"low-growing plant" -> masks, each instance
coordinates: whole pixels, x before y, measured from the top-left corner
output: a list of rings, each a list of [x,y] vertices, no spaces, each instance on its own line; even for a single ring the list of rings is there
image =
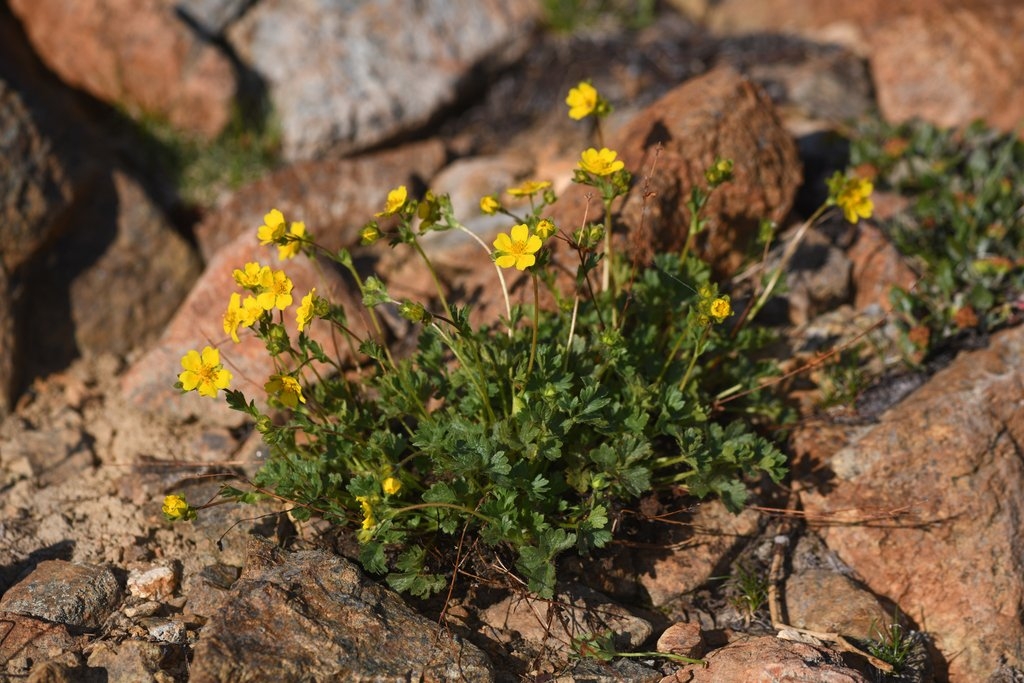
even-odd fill
[[[235,108],[224,131],[212,141],[205,141],[178,130],[164,120],[151,116],[143,116],[136,119],[148,144],[143,152],[152,158],[148,161],[170,176],[181,199],[188,205],[210,206],[221,192],[234,189],[263,175],[278,163],[281,143],[280,130],[272,116],[267,116],[257,121],[243,116],[240,108]]]
[[[769,583],[766,572],[761,572],[740,564],[729,578],[727,582],[727,590],[729,603],[744,615],[744,619],[749,622],[761,608],[767,604]]]
[[[883,628],[874,623],[875,637],[867,643],[868,651],[875,657],[891,665],[896,673],[901,672],[907,663],[909,656],[914,645],[914,641],[910,634],[900,623],[898,609],[893,615],[892,621]]]
[[[966,333],[988,333],[1019,319],[1024,300],[1024,145],[1015,134],[1000,133],[978,123],[960,130],[945,130],[920,121],[891,126],[875,122],[864,126],[854,138],[851,154],[853,164],[872,169],[880,186],[909,198],[909,206],[884,223],[883,228],[920,277],[912,288],[894,288],[891,296],[894,312],[904,331],[905,356],[913,362],[920,362]]]
[[[652,23],[656,13],[656,4],[654,0],[543,0],[544,23],[553,30],[568,32],[589,26],[603,18],[611,18],[629,28],[641,28]]]
[[[248,502],[268,495],[289,503],[296,519],[315,514],[357,532],[362,565],[399,589],[422,597],[444,588],[467,534],[478,552],[513,553],[516,568],[532,591],[550,598],[556,581],[555,558],[569,549],[585,554],[609,544],[621,509],[651,490],[674,490],[698,497],[717,496],[733,512],[743,508],[748,483],[764,475],[777,482],[785,475],[785,455],[750,426],[755,415],[776,413],[779,402],[761,384],[774,365],[758,355],[765,332],[738,322],[730,300],[692,249],[656,255],[648,266],[627,261],[610,240],[615,202],[629,189],[632,177],[613,149],[583,150],[573,179],[602,197],[605,220],[569,230],[554,224],[545,211],[555,199],[550,182],[530,180],[506,192],[528,200],[530,210],[520,216],[494,195],[481,198],[481,212],[507,216],[511,228],[488,245],[459,222],[446,195],[412,198],[403,186],[388,193],[383,210],[361,230],[364,245],[387,239],[392,247],[412,249],[435,279],[434,301],[396,300],[381,277],[360,273],[348,251],[325,252],[301,222],[287,222],[279,210],[270,211],[256,233],[263,244],[277,247],[280,259],[327,254],[348,272],[361,293],[372,331],[360,337],[349,326],[350,313],[311,289],[296,307],[287,273],[253,261],[233,273],[241,291],[232,295],[224,320],[224,333],[236,342],[247,329],[262,339],[278,368],[265,384],[269,406],[284,412],[278,421],[231,385],[216,348],[191,351],[183,359],[179,387],[212,397],[224,389],[229,406],[248,415],[270,448],[270,458],[248,486],[224,486],[224,499]],[[463,230],[480,246],[480,260],[495,268],[494,286],[504,299],[504,316],[482,324],[470,324],[469,307],[450,302],[420,241],[427,232]],[[420,328],[416,349],[402,358],[388,345],[378,311],[387,306]],[[328,354],[309,328],[315,318],[326,322],[357,351],[356,370]],[[716,159],[706,174],[706,186],[693,189],[691,206],[696,213],[715,189],[732,178],[732,162]],[[871,187],[855,179],[837,180],[831,205],[863,207]],[[525,278],[533,304],[512,307],[505,272]],[[568,103],[601,115],[600,98],[579,85]],[[171,495],[164,505],[168,519],[193,518],[198,509]],[[283,322],[286,314],[295,316],[299,336],[290,338]],[[687,247],[707,223],[695,214]],[[743,397],[723,408],[722,397]],[[554,304],[541,306],[543,289]]]

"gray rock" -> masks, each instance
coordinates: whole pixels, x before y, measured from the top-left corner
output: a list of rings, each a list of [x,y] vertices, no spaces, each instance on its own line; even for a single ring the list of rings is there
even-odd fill
[[[486,656],[474,646],[437,627],[436,623],[411,611],[396,594],[366,579],[354,565],[341,558],[322,551],[281,552],[259,537],[251,537],[245,572],[233,588],[231,601],[209,618],[194,652],[190,680],[195,683],[260,679],[374,681],[409,680],[436,681],[492,681],[494,675]]]
[[[56,229],[58,220],[69,207],[72,200],[73,190],[62,161],[54,154],[53,142],[39,129],[24,98],[5,81],[0,79],[0,206],[3,246],[0,250],[0,260],[7,269],[14,269],[23,263]]]
[[[111,568],[56,560],[48,560],[42,562],[24,579],[9,589],[0,600],[0,610],[39,618],[73,627],[88,629],[97,629],[118,605],[122,596],[121,587]]]
[[[298,4],[281,0],[269,0],[261,3],[228,30],[228,38],[242,60],[266,80],[274,107],[281,121],[285,157],[292,159],[312,158],[330,149],[343,153],[366,148],[424,125],[443,107],[453,104],[475,84],[474,69],[496,70],[522,54],[527,46],[526,36],[538,17],[538,2],[518,0],[360,0],[356,1],[320,0]]]

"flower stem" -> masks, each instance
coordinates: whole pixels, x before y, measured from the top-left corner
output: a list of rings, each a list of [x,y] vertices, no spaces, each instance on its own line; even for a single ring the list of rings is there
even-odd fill
[[[568,336],[566,343],[565,350],[564,369],[568,368],[569,359],[571,352],[572,342],[577,321],[580,301],[579,293],[577,292],[574,297],[574,302],[572,311]]]
[[[745,320],[754,318],[764,306],[774,290],[781,276],[791,260],[809,228],[813,225],[828,207],[827,203],[823,204],[803,223],[786,246],[778,264],[756,302],[746,310],[737,325],[742,325]]]
[[[532,372],[536,355],[538,341],[539,319],[539,276],[535,273],[531,272],[533,282],[534,298],[533,325],[533,330],[530,354],[528,363],[527,374]]]
[[[480,394],[482,403],[486,411],[489,418],[489,423],[495,422],[496,418],[491,405],[486,385],[486,378],[482,381],[478,375],[484,374],[478,363],[476,366],[477,372],[470,373],[473,383]],[[467,368],[471,367],[466,358],[460,352],[454,339],[447,334],[442,327],[435,322],[430,323],[440,335],[455,357],[463,367]]]
[[[418,239],[414,237],[411,241],[413,246],[424,262],[430,274],[433,281],[441,303],[445,311],[446,315],[450,318],[454,318],[447,300],[444,293],[444,289],[440,281],[440,279],[431,261],[423,249]]]
[[[494,266],[500,282],[508,320],[507,332],[510,339],[513,335],[512,322],[512,316],[507,284],[502,270],[495,261]],[[490,256],[493,252],[480,237],[460,223],[454,226],[463,231],[476,241]]]
[[[687,369],[679,385],[680,391],[685,391],[685,388],[695,366],[697,359],[701,355],[702,349],[709,335],[712,323],[708,323],[703,332],[699,341],[695,346]]]
[[[602,276],[602,291],[608,291],[611,286],[611,274],[614,256],[613,252],[612,235],[612,227],[611,204],[613,198],[604,198],[605,225],[604,244],[604,260]],[[614,326],[614,311],[612,325]]]

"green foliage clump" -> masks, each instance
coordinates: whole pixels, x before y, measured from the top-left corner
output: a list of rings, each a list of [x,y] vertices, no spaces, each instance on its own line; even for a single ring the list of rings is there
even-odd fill
[[[149,157],[148,162],[169,175],[182,201],[189,205],[210,206],[220,192],[237,188],[262,176],[277,165],[280,156],[281,140],[280,130],[271,117],[258,121],[250,120],[236,107],[225,130],[214,141],[204,141],[176,129],[165,121],[151,116],[137,118],[145,142],[143,152]]]
[[[944,130],[927,123],[913,122],[895,126],[876,123],[863,127],[852,145],[852,163],[876,168],[878,185],[907,197],[910,205],[882,226],[920,278],[911,289],[895,288],[891,297],[895,312],[904,328],[906,357],[918,362],[967,333],[988,333],[1019,319],[1024,287],[1024,145],[1014,134],[999,133],[979,123],[960,130]]]
[[[763,334],[730,328],[724,322],[734,315],[727,296],[719,295],[708,266],[692,256],[661,254],[630,283],[629,265],[596,248],[604,242],[605,226],[588,225],[571,234],[556,230],[540,213],[555,198],[543,182],[518,189],[542,195],[511,231],[494,242],[495,285],[505,287],[502,266],[524,271],[534,286],[534,306],[508,308],[502,321],[477,327],[469,323],[469,309],[449,305],[439,285],[437,304],[392,299],[380,278],[360,276],[347,252],[332,254],[355,277],[371,317],[379,306],[391,306],[421,328],[417,347],[407,358],[395,358],[381,336],[358,339],[347,326],[348,313],[309,293],[298,317],[320,317],[334,324],[372,365],[353,380],[306,330],[293,341],[274,315],[261,313],[251,326],[282,365],[273,393],[292,410],[287,421],[278,425],[238,391],[227,390],[229,405],[250,415],[273,452],[253,482],[255,489],[294,503],[297,518],[317,513],[336,523],[360,527],[362,564],[372,572],[385,573],[393,587],[422,596],[443,588],[456,538],[468,531],[485,546],[514,549],[517,568],[533,591],[550,597],[555,584],[555,557],[571,548],[584,554],[611,541],[614,520],[624,505],[653,490],[677,487],[699,497],[718,495],[731,510],[740,510],[747,496],[746,480],[763,472],[778,482],[786,459],[775,446],[717,408],[716,395],[723,390],[755,389],[769,365],[752,359]],[[418,241],[427,231],[461,229],[447,197],[408,198],[403,187],[392,192],[383,213],[398,218],[396,231],[387,234],[374,220],[362,234],[370,239],[389,237],[394,247],[409,246],[429,263]],[[612,162],[614,153],[588,165],[584,156],[576,179],[596,186],[610,201],[628,188],[628,174]],[[320,250],[296,223],[288,233],[282,221],[279,231],[264,225],[259,234],[287,250],[298,241],[309,254]],[[287,278],[251,263],[235,277],[255,292]],[[553,261],[556,241],[578,266],[567,293],[558,282]],[[311,371],[317,362],[337,371],[304,387],[279,380]],[[246,324],[244,308],[235,300],[230,326]],[[734,405],[750,410],[765,398],[755,392]],[[556,301],[550,310],[539,306],[542,285]],[[249,500],[252,492],[228,487],[226,496]],[[599,271],[607,263],[608,290],[598,287]],[[185,387],[201,382],[202,366],[195,362],[196,376]],[[263,293],[267,308],[275,306],[274,297]],[[284,220],[275,210],[267,221]]]
[[[786,472],[783,452],[757,431],[758,422],[778,421],[783,404],[765,388],[776,367],[763,353],[773,336],[749,324],[779,281],[781,267],[767,273],[741,315],[713,278],[711,268],[694,255],[695,238],[709,226],[701,214],[715,188],[732,179],[732,161],[716,159],[690,195],[688,237],[681,252],[656,254],[647,266],[624,258],[612,238],[615,203],[631,188],[632,176],[612,149],[583,150],[573,179],[601,196],[604,220],[568,230],[554,224],[546,210],[556,199],[549,181],[530,180],[505,192],[530,204],[522,214],[504,206],[495,194],[480,199],[483,214],[507,216],[512,227],[488,245],[459,221],[447,196],[411,197],[404,185],[389,192],[383,209],[360,230],[365,246],[385,239],[394,248],[411,249],[434,279],[436,298],[420,301],[394,298],[382,278],[359,271],[349,251],[327,252],[301,222],[287,222],[279,210],[271,210],[256,233],[262,244],[277,247],[279,258],[327,256],[347,271],[361,294],[364,311],[348,311],[311,290],[293,310],[292,282],[285,273],[254,261],[233,272],[245,294],[233,293],[224,318],[224,332],[235,341],[248,330],[263,341],[277,368],[264,386],[272,414],[229,386],[232,378],[214,347],[188,353],[182,360],[179,388],[212,397],[224,389],[230,407],[248,414],[270,448],[270,458],[248,486],[224,487],[223,498],[247,503],[265,495],[289,503],[296,519],[317,515],[356,532],[362,564],[400,590],[422,597],[443,589],[465,552],[514,557],[511,563],[531,591],[550,598],[555,590],[557,556],[570,550],[585,554],[609,544],[624,509],[651,492],[719,498],[733,512],[743,508],[750,484],[766,477],[778,483]],[[505,302],[505,314],[481,323],[471,321],[470,308],[451,304],[421,241],[428,232],[460,230],[481,246],[480,262],[494,266],[494,286]],[[870,181],[837,174],[829,181],[830,197],[803,229],[833,206],[853,222],[872,213]],[[415,349],[401,356],[389,343],[378,311],[387,306],[419,329]],[[604,116],[609,109],[591,85],[582,82],[567,98],[571,117]],[[517,272],[532,295],[532,304],[511,306],[505,272]],[[164,506],[178,518],[201,511],[183,500],[167,499]],[[346,361],[324,351],[324,334],[354,357]],[[369,321],[369,331],[357,334],[348,323],[356,315]],[[297,335],[283,324],[288,310],[295,311]],[[772,233],[765,229],[764,254]]]
[[[629,28],[641,28],[649,25],[654,21],[656,10],[655,0],[544,0],[543,7],[545,24],[553,30],[565,32],[570,32],[593,24],[604,18],[610,18]]]

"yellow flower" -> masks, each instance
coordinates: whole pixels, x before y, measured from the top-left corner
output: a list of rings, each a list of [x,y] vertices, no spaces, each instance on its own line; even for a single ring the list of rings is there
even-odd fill
[[[861,218],[867,219],[871,217],[874,208],[871,196],[873,189],[873,184],[870,180],[859,178],[848,178],[837,172],[828,180],[829,194],[829,202],[839,206],[848,222],[856,224]]]
[[[383,216],[389,216],[398,213],[405,204],[407,199],[407,190],[406,186],[402,185],[388,192],[384,211],[374,214],[378,217]]]
[[[167,521],[190,520],[196,518],[196,511],[190,506],[182,495],[178,494],[172,494],[165,497],[162,507],[162,511]]]
[[[718,158],[705,172],[705,178],[711,187],[716,187],[733,178],[733,163],[731,159],[724,159]]]
[[[272,209],[269,213],[264,216],[264,223],[258,228],[258,236],[261,245],[266,245],[274,243],[286,234],[287,226],[283,215],[278,209]]]
[[[220,364],[219,351],[207,345],[201,353],[194,350],[189,350],[181,360],[181,364],[184,370],[178,377],[183,389],[187,391],[197,390],[201,396],[215,397],[218,390],[228,388],[233,375]]]
[[[360,231],[360,243],[364,246],[370,246],[380,239],[381,235],[378,224],[374,221],[372,221],[363,226],[363,227]]]
[[[382,489],[386,495],[394,495],[399,491],[402,485],[400,480],[394,477],[386,477],[382,483]]]
[[[272,271],[268,269],[262,274],[260,282],[261,291],[257,297],[258,303],[263,310],[271,310],[275,307],[283,311],[291,304],[293,299],[291,293],[293,284],[283,271]]]
[[[363,515],[362,528],[365,532],[371,529],[377,524],[373,514],[373,510],[368,497],[364,496],[356,496],[356,501],[360,503]]]
[[[304,330],[306,326],[311,322],[314,316],[315,310],[314,302],[316,289],[312,288],[308,294],[304,296],[297,310],[297,327],[300,332]]]
[[[542,239],[546,239],[555,233],[557,229],[553,222],[547,219],[541,219],[538,223],[535,229],[535,234]]]
[[[837,203],[842,209],[847,222],[856,223],[862,218],[866,219],[871,217],[873,212],[873,202],[870,196],[873,190],[873,184],[866,180],[858,180],[856,185],[843,191],[837,198]]]
[[[269,270],[269,268],[253,261],[244,265],[244,270],[235,269],[233,272],[233,277],[236,283],[240,286],[247,289],[256,289],[259,285],[262,274],[264,270]]]
[[[287,260],[296,256],[299,252],[302,245],[306,230],[304,222],[292,222],[289,227],[289,233],[290,239],[284,244],[278,246],[278,256],[280,260]]]
[[[264,313],[264,309],[260,306],[256,297],[249,295],[242,303],[242,309],[240,326],[249,327],[253,325],[261,318]]]
[[[493,195],[488,195],[480,198],[480,208],[483,214],[494,215],[501,207],[501,205],[497,198]]]
[[[580,161],[578,163],[579,168],[594,175],[601,176],[607,176],[624,169],[624,162],[616,159],[617,153],[607,148],[600,149],[590,148],[582,152]]]
[[[536,261],[535,253],[542,247],[542,239],[536,235],[530,235],[528,227],[524,224],[518,224],[513,226],[509,234],[502,233],[498,235],[493,244],[496,250],[496,262],[499,267],[506,268],[514,267],[521,270],[533,265]]]
[[[717,320],[715,321],[720,323],[732,314],[732,310],[728,297],[720,297],[714,299],[711,303],[709,309],[709,315]]]
[[[302,393],[301,385],[295,378],[289,375],[272,375],[270,379],[265,385],[265,389],[269,395],[273,395],[284,405],[293,409],[297,407],[298,403],[306,403],[306,400]]]
[[[580,120],[593,113],[598,106],[599,100],[598,92],[590,83],[584,82],[580,82],[575,88],[571,88],[564,102],[570,107],[569,114],[570,118],[576,120]]]
[[[506,192],[512,196],[519,197],[531,196],[551,187],[551,181],[532,181],[527,181],[516,187],[507,189]]]
[[[244,314],[240,301],[240,295],[235,291],[230,298],[228,308],[223,317],[223,329],[232,339],[235,343],[239,343],[238,330],[239,326],[241,326]]]

